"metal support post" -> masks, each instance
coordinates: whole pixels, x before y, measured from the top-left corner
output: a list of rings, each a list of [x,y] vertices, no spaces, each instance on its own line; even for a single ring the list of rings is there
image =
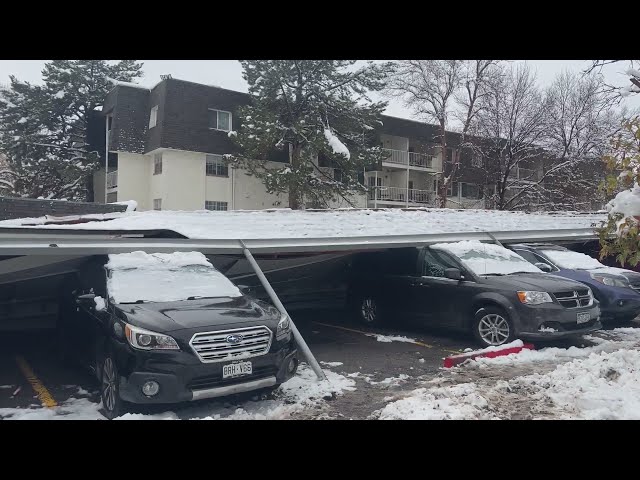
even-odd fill
[[[296,326],[278,297],[251,253],[242,240],[240,240],[244,255],[253,268],[261,283],[267,292],[271,300],[278,310],[289,317],[291,327],[294,338],[305,360],[311,367],[319,380],[325,380],[326,376],[301,335]]]

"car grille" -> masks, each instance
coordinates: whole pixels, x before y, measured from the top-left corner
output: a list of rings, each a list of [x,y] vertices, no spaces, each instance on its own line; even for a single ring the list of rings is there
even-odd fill
[[[254,357],[266,354],[269,350],[272,339],[272,331],[265,326],[258,326],[245,328],[220,331],[198,333],[194,335],[189,343],[199,358],[203,363],[226,361],[238,359]]]
[[[589,289],[578,289],[573,291],[557,292],[553,294],[557,300],[563,307],[568,308],[575,308],[589,306],[592,302],[592,298],[589,294]]]
[[[186,387],[192,390],[198,390],[219,387],[240,383],[250,380],[251,381],[276,376],[277,372],[277,368],[274,366],[253,366],[253,374],[240,377],[229,378],[223,379],[221,373],[214,375],[203,376],[194,378]]]

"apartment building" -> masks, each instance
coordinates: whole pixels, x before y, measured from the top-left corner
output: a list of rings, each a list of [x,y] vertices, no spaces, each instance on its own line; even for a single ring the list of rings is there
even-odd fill
[[[268,194],[260,181],[241,169],[227,166],[223,160],[223,154],[238,152],[229,133],[239,128],[238,108],[250,102],[248,94],[167,77],[151,89],[128,84],[117,84],[105,99],[99,128],[92,128],[91,142],[101,152],[108,151],[108,168],[98,171],[94,177],[94,200],[100,202],[135,200],[140,210],[195,210],[202,209],[217,210],[262,209],[287,206],[287,195]],[[388,155],[385,160],[363,172],[362,180],[371,188],[369,194],[354,198],[353,205],[359,207],[399,207],[436,206],[437,193],[443,170],[456,159],[461,158],[466,162],[458,181],[449,188],[448,206],[484,208],[486,204],[484,192],[485,172],[478,158],[467,159],[455,151],[459,136],[451,132],[447,137],[448,148],[444,164],[436,126],[384,115],[378,132],[381,144]],[[288,162],[288,152],[274,151],[268,155],[269,165],[276,167]],[[345,201],[334,203],[333,207],[349,206]],[[331,168],[319,162],[321,168]]]

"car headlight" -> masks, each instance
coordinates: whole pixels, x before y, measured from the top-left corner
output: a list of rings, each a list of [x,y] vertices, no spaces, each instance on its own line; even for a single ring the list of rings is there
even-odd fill
[[[545,303],[552,303],[553,301],[551,297],[548,292],[530,291],[518,291],[517,293],[520,301],[524,304],[535,305]]]
[[[131,346],[137,349],[148,350],[180,350],[175,339],[169,336],[153,332],[136,327],[129,324],[125,324],[125,335]]]
[[[618,277],[607,275],[603,275],[595,273],[591,273],[590,275],[592,279],[609,286],[624,287],[630,287],[629,281],[624,277]]]
[[[278,323],[276,333],[276,339],[280,339],[285,336],[289,334],[291,330],[291,323],[289,317],[286,315],[282,315]]]

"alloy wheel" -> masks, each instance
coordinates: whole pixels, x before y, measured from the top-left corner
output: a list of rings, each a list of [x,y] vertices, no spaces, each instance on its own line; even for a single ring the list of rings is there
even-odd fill
[[[510,327],[508,321],[502,315],[491,313],[493,314],[488,314],[481,318],[478,324],[478,330],[481,338],[487,345],[496,346],[503,344],[510,337]]]
[[[103,365],[102,384],[103,402],[105,408],[109,411],[114,411],[116,404],[116,397],[117,393],[115,368],[112,359],[108,357],[105,360]]]
[[[377,306],[375,302],[372,298],[366,298],[362,300],[361,312],[362,316],[365,321],[370,323],[375,321],[377,316]]]

